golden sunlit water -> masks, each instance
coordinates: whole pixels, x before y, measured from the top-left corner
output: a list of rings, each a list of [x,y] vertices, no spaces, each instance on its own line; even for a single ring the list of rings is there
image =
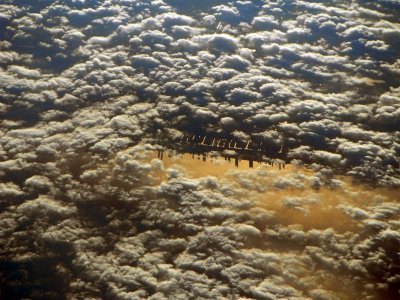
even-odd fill
[[[341,205],[352,205],[361,208],[389,201],[399,202],[400,194],[394,190],[383,188],[372,188],[358,184],[353,184],[351,178],[343,176],[337,176],[334,181],[336,186],[323,186],[317,189],[311,188],[310,183],[315,171],[291,164],[286,164],[284,168],[276,163],[272,166],[266,163],[254,163],[254,168],[249,167],[248,161],[240,161],[236,168],[233,158],[229,161],[221,157],[208,156],[204,161],[203,156],[186,153],[177,154],[173,151],[166,151],[162,161],[165,169],[174,168],[181,170],[190,178],[199,178],[209,176],[216,176],[233,189],[243,191],[235,196],[254,201],[258,205],[264,208],[273,210],[277,212],[276,222],[287,225],[294,224],[301,226],[304,230],[333,228],[338,231],[344,232],[350,230],[356,230],[356,222],[341,209]],[[148,158],[157,160],[157,153],[155,152]]]
[[[180,170],[187,178],[198,179],[209,177],[217,177],[219,181],[236,199],[251,200],[254,205],[271,213],[271,217],[268,226],[282,226],[307,232],[311,230],[329,230],[350,236],[362,230],[362,224],[356,219],[345,213],[343,207],[348,206],[363,209],[386,202],[398,202],[400,198],[398,191],[386,188],[373,188],[359,184],[354,184],[350,178],[345,176],[338,176],[334,177],[331,185],[323,185],[317,188],[313,188],[311,183],[315,178],[316,172],[303,167],[291,164],[284,165],[261,163],[254,163],[254,167],[249,167],[249,161],[241,160],[236,167],[233,159],[227,159],[207,154],[206,156],[188,153],[178,153],[172,150],[166,150],[162,157],[163,170],[159,176],[159,183],[168,179],[165,171],[169,169]],[[311,268],[305,263],[300,265],[284,267],[293,269],[294,273],[301,278],[301,283],[290,282],[301,290],[302,284],[315,285],[315,289],[323,288],[335,292],[331,299],[357,299],[360,289],[370,282],[357,283],[346,275],[334,273],[316,268]],[[266,251],[277,250],[281,253],[283,260],[290,264],[292,255],[302,255],[295,244],[288,245],[285,241],[274,240],[273,242],[261,245],[256,241],[251,242],[247,247],[255,247]],[[156,150],[147,156],[146,160],[154,163],[160,161]],[[317,277],[318,284],[309,283]]]

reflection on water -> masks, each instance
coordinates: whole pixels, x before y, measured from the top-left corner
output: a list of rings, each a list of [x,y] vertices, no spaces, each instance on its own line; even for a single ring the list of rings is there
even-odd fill
[[[165,168],[173,167],[183,169],[187,174],[193,178],[198,178],[208,176],[214,176],[219,178],[225,176],[228,171],[233,170],[245,170],[262,165],[258,162],[251,162],[247,160],[243,160],[235,158],[225,158],[218,156],[214,156],[210,154],[202,154],[176,153],[173,151],[168,151],[162,155],[162,157],[155,153],[152,158],[160,158],[163,162]],[[270,165],[270,168],[283,169],[283,164],[277,163]],[[262,164],[266,166],[266,163]]]
[[[321,288],[332,292],[330,299],[358,299],[360,292],[367,293],[375,293],[375,291],[365,292],[365,285],[375,285],[374,278],[355,279],[343,270],[330,270],[320,266],[308,260],[293,260],[292,257],[303,257],[308,245],[312,248],[313,242],[307,241],[300,235],[297,243],[295,237],[285,237],[285,231],[289,235],[297,231],[304,234],[319,236],[322,232],[342,235],[344,239],[353,239],[357,236],[367,234],[365,223],[359,218],[354,216],[347,208],[370,211],[373,206],[386,205],[400,202],[400,195],[398,191],[384,188],[370,188],[363,185],[353,184],[350,178],[343,176],[338,176],[330,180],[330,184],[317,184],[319,177],[317,172],[292,164],[280,165],[276,163],[255,163],[252,167],[247,160],[239,160],[236,165],[234,160],[218,156],[211,153],[200,154],[178,153],[173,150],[167,150],[162,153],[158,151],[150,152],[146,159],[153,164],[162,162],[163,168],[160,168],[159,183],[169,180],[166,171],[170,169],[178,170],[186,177],[196,179],[214,177],[218,179],[218,191],[233,199],[246,201],[250,200],[256,208],[266,212],[270,217],[265,220],[264,238],[246,241],[244,249],[259,249],[267,252],[280,253],[285,268],[297,276],[294,282],[289,277],[286,281],[300,289],[310,289],[310,285],[317,290]],[[387,299],[379,294],[371,295],[372,299]],[[207,189],[211,187],[200,185],[199,189]],[[390,216],[379,219],[385,221],[390,220]],[[284,233],[276,234],[280,229]]]
[[[315,182],[318,178],[315,173],[311,170],[291,164],[285,164],[281,161],[259,162],[252,164],[247,160],[240,160],[230,159],[207,153],[201,154],[179,153],[173,150],[167,150],[163,152],[156,151],[151,155],[151,159],[162,159],[165,169],[172,168],[178,169],[191,178],[199,178],[209,176],[217,177],[226,188],[236,199],[251,200],[261,207],[275,212],[272,220],[272,224],[293,225],[305,230],[334,228],[338,232],[355,231],[359,223],[344,212],[343,206],[349,205],[361,208],[387,201],[400,201],[399,193],[392,190],[381,188],[370,189],[365,186],[353,184],[350,178],[341,176],[333,180],[334,184],[330,186],[315,187]]]
[[[119,164],[135,174],[137,188],[142,188],[147,192],[143,205],[149,205],[149,213],[155,213],[159,219],[157,209],[152,206],[162,204],[169,213],[169,209],[174,212],[185,211],[184,201],[189,200],[195,202],[200,216],[196,221],[196,226],[207,228],[211,224],[225,225],[242,230],[249,230],[244,226],[249,225],[251,234],[244,234],[243,244],[237,248],[237,255],[258,252],[268,255],[272,254],[279,257],[279,264],[276,268],[284,280],[277,285],[293,287],[311,297],[303,299],[367,299],[364,295],[372,295],[370,299],[388,299],[379,288],[381,274],[375,275],[373,268],[359,261],[369,259],[374,260],[373,247],[368,247],[365,254],[356,254],[379,234],[375,228],[367,228],[364,219],[370,218],[382,223],[394,222],[398,213],[381,217],[373,217],[372,213],[375,207],[382,205],[382,215],[386,214],[384,206],[396,205],[400,199],[398,191],[374,188],[353,184],[349,178],[341,176],[324,180],[318,172],[292,164],[276,160],[250,165],[249,160],[241,159],[235,164],[234,156],[221,158],[215,150],[207,153],[180,153],[175,150],[156,150],[161,148],[149,144],[122,152],[116,159],[112,170],[118,170]],[[182,236],[188,242],[197,238],[203,234],[185,235],[179,226],[170,228],[172,234]],[[164,202],[157,201],[163,188],[174,190],[173,196]],[[119,188],[130,191],[132,186],[124,183],[127,173],[123,171]],[[388,263],[379,267],[393,275],[395,271],[386,268],[395,257],[388,252]],[[318,298],[318,289],[325,289],[331,297]],[[364,273],[358,273],[358,264],[360,268],[369,267]],[[90,179],[90,174],[83,173],[81,178]],[[177,202],[174,193],[183,193]],[[265,276],[266,280],[273,280],[274,274]],[[357,216],[365,213],[370,215],[363,219]],[[207,199],[218,204],[203,204]],[[187,221],[185,216],[179,224],[185,225]],[[162,192],[161,198],[170,194]],[[210,219],[200,217],[209,214]],[[114,172],[112,177],[118,177],[118,173]],[[392,246],[382,245],[390,250]]]
[[[224,155],[220,156],[220,153],[216,152],[194,153],[182,153],[172,150],[163,151],[159,150],[151,157],[160,159],[163,161],[165,168],[172,166],[184,168],[187,174],[194,178],[198,178],[206,176],[211,176],[222,177],[230,170],[246,170],[251,168],[255,168],[261,165],[268,166],[274,169],[284,170],[289,171],[293,169],[293,165],[287,165],[284,161],[279,159],[275,160],[263,161],[247,158],[243,158],[236,155]]]

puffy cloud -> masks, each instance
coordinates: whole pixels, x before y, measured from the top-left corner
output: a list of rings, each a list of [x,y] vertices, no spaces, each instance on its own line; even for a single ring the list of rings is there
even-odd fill
[[[230,53],[234,52],[238,49],[239,45],[239,43],[238,39],[231,35],[227,34],[214,34],[210,35],[206,35],[200,36],[194,39],[195,41],[197,40],[206,44],[209,49],[214,52],[226,52]]]
[[[66,216],[73,214],[76,210],[74,208],[70,208],[61,204],[58,202],[48,198],[42,196],[34,200],[27,201],[22,204],[17,208],[17,212],[30,218],[34,217],[38,218],[41,216],[49,216],[53,215]]]
[[[1,276],[7,286],[0,291],[7,298],[40,298],[185,299],[189,298],[322,299],[395,299],[398,288],[399,209],[396,190],[377,197],[355,191],[341,180],[331,179],[335,175],[345,173],[373,185],[400,186],[398,163],[399,147],[399,27],[396,1],[354,2],[350,5],[342,1],[289,2],[281,1],[228,1],[135,0],[34,2],[8,0],[0,9],[0,31],[7,41],[0,41],[0,168]],[[212,177],[193,179],[180,167],[166,167],[162,161],[152,158],[156,147],[139,142],[157,142],[158,137],[176,142],[186,131],[215,135],[240,141],[258,141],[319,172],[313,175],[282,170],[281,176],[270,167],[243,173],[232,171],[224,178]],[[345,225],[319,229],[307,229],[319,209],[321,218],[338,219]],[[349,201],[331,202],[333,197],[314,197],[317,191],[323,192],[327,187]],[[350,297],[329,283],[338,278],[349,288]],[[234,156],[234,151],[226,150],[225,155]]]
[[[32,78],[33,79],[37,79],[41,77],[41,73],[37,70],[34,70],[30,69],[20,66],[14,65],[12,65],[8,67],[8,72],[16,74],[22,77]]]

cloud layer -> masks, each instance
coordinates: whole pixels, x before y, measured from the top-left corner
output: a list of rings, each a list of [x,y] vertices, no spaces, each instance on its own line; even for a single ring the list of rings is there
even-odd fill
[[[291,1],[71,0],[46,1],[4,0],[0,6],[0,161],[1,244],[5,245],[0,253],[2,293],[9,298],[58,299],[224,299],[342,299],[346,297],[335,285],[335,278],[363,299],[390,299],[397,296],[399,285],[399,216],[398,193],[358,194],[332,176],[344,172],[359,181],[381,186],[399,186],[400,121],[400,45],[399,4],[395,1]],[[312,167],[318,173],[281,176],[261,170],[247,175],[235,174],[227,181],[211,177],[192,179],[178,169],[165,169],[159,160],[148,161],[145,154],[154,150],[140,143],[152,137],[177,138],[185,132],[210,133],[260,142],[275,148],[289,148],[289,158]],[[328,186],[344,193],[350,200],[334,205],[352,225],[344,230],[332,226],[310,229],[305,224],[285,223],[276,207],[265,207],[252,198],[253,192],[300,190],[311,191],[308,195],[284,197],[279,205],[296,214],[311,214],[317,203],[330,200],[315,198],[313,193]],[[257,178],[268,178],[257,185]]]
[[[268,167],[245,171],[231,171],[224,180],[211,177],[191,179],[177,168],[164,169],[161,160],[146,158],[154,153],[151,145],[138,145],[118,152],[113,159],[105,160],[96,154],[82,154],[79,161],[66,158],[57,165],[48,161],[41,176],[32,175],[19,186],[12,183],[4,184],[1,196],[8,208],[1,214],[2,232],[2,257],[4,292],[9,298],[32,297],[51,299],[95,299],[99,298],[120,299],[186,299],[191,297],[201,299],[236,298],[265,299],[351,299],[356,296],[366,299],[388,299],[396,295],[400,280],[397,270],[399,264],[397,252],[400,242],[398,217],[400,213],[399,197],[386,192],[364,191],[337,180],[327,181],[338,187],[331,191],[325,186],[323,192],[318,192],[314,182],[326,179],[323,174],[281,173]],[[337,203],[328,199],[334,194],[350,202]],[[345,283],[348,287],[345,292],[338,287]],[[350,198],[362,199],[360,205]]]
[[[358,178],[370,178],[384,184],[398,184],[399,126],[399,50],[400,26],[394,21],[398,15],[395,2],[379,1],[372,4],[357,1],[349,6],[348,1],[287,3],[283,1],[212,1],[208,4],[186,4],[182,1],[85,1],[25,2],[21,5],[11,0],[2,5],[1,25],[6,39],[1,42],[1,76],[3,131],[41,123],[58,122],[69,119],[81,110],[110,101],[120,111],[111,111],[102,106],[104,123],[116,116],[137,123],[138,116],[129,103],[117,104],[120,97],[137,95],[140,103],[148,105],[146,114],[133,135],[142,136],[159,130],[168,135],[173,131],[219,132],[224,135],[232,135],[235,130],[255,140],[272,144],[283,144],[297,160],[307,156],[308,161],[332,166],[332,160],[319,154],[321,150],[336,154],[338,159],[334,164]]]

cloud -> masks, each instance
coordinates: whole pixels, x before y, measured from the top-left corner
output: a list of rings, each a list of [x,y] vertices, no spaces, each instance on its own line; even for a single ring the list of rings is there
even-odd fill
[[[16,74],[22,77],[25,77],[33,79],[37,79],[41,77],[41,76],[40,72],[36,70],[32,70],[24,67],[15,65],[12,65],[8,67],[8,71],[12,73]]]
[[[396,191],[357,189],[342,177],[335,179],[335,175],[347,175],[372,186],[399,186],[399,83],[398,6],[395,1],[355,2],[350,5],[340,2],[203,1],[157,0],[69,1],[32,3],[10,0],[0,8],[0,30],[4,39],[0,44],[0,168],[1,276],[5,285],[1,292],[9,299],[17,298],[208,299],[297,299],[396,298],[399,284],[397,251],[399,244],[399,210]],[[183,168],[166,166],[163,161],[152,157],[157,147],[145,143],[157,141],[158,136],[175,141],[193,128],[196,132],[244,141],[257,141],[288,154],[287,159],[314,170],[302,173],[290,165],[279,173],[270,165],[244,172],[233,170],[224,177],[191,178]],[[337,281],[349,288],[343,291],[329,284]],[[343,195],[344,200],[332,203],[332,193]],[[310,223],[319,221],[322,227],[310,229]],[[318,209],[322,220],[314,220],[313,215]],[[344,224],[331,226],[331,219]],[[226,149],[225,154],[233,156],[234,152]]]
[[[227,34],[214,34],[210,35],[204,35],[193,39],[196,41],[197,40],[200,42],[204,42],[211,51],[216,52],[222,52],[233,53],[237,50],[239,46],[239,42],[234,36]]]

